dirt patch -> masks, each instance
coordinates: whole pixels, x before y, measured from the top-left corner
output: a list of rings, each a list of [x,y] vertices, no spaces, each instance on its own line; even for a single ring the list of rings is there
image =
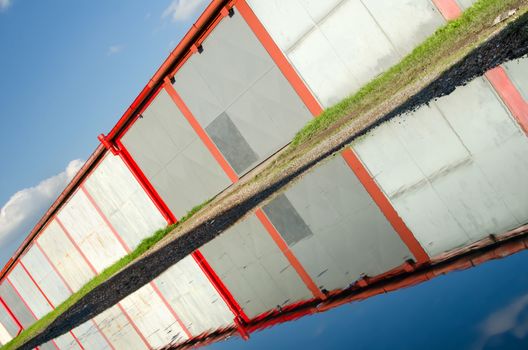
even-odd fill
[[[528,54],[528,15],[523,15],[444,73],[424,88],[388,113],[376,119],[366,120],[359,118],[355,125],[347,126],[330,142],[323,143],[308,155],[292,164],[287,170],[280,174],[280,178],[254,193],[250,191],[243,194],[236,204],[222,210],[205,221],[203,213],[192,219],[190,225],[183,225],[177,233],[168,237],[160,247],[142,257],[90,292],[82,299],[52,322],[45,330],[23,345],[21,349],[30,349],[59,336],[92,318],[143,286],[198,248],[213,239],[273,195],[278,193],[315,166],[350,144],[355,139],[365,134],[382,123],[401,114],[409,112],[428,102],[451,93],[457,86],[461,86],[506,61],[519,58]]]

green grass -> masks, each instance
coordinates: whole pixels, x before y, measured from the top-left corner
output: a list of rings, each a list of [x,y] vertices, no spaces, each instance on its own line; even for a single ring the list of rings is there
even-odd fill
[[[73,294],[57,307],[24,331],[1,349],[15,349],[44,329],[58,317],[95,288],[103,283],[122,269],[146,252],[171,232],[177,227],[185,222],[201,209],[208,204],[211,200],[207,200],[201,204],[194,207],[183,217],[176,223],[168,226],[162,229],[157,230],[154,234],[146,238],[132,251],[104,270],[98,275],[88,282],[78,291]]]
[[[439,29],[397,64],[364,86],[355,94],[346,98],[339,103],[324,111],[319,117],[312,120],[296,134],[291,143],[291,151],[337,123],[344,118],[359,114],[367,108],[381,102],[388,96],[394,95],[398,91],[432,73],[440,68],[447,68],[445,64],[455,62],[477,46],[479,40],[472,40],[472,45],[467,45],[463,50],[456,50],[467,41],[469,37],[475,37],[490,27],[497,15],[526,2],[522,0],[479,0],[461,16]]]
[[[510,9],[523,5],[522,12],[526,11],[526,0],[479,0],[458,19],[450,22],[438,30],[408,55],[400,62],[381,75],[377,77],[357,92],[334,106],[324,111],[322,115],[308,123],[304,128],[297,133],[285,153],[290,154],[302,145],[305,145],[324,134],[328,129],[358,115],[381,103],[401,90],[413,84],[430,75],[446,69],[473,49],[487,37],[492,31],[491,24],[498,15]],[[182,224],[210,202],[210,200],[195,207],[186,214],[178,223],[157,231],[151,236],[145,239],[130,253],[106,269],[102,273],[95,277],[55,309],[39,320],[6,345],[3,349],[15,349],[47,327],[54,320],[92,290],[103,283],[150,249],[177,227]],[[261,178],[263,173],[258,173],[254,178]]]

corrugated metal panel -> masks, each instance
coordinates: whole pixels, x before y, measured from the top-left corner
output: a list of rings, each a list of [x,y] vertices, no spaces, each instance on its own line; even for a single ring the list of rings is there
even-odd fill
[[[95,200],[102,211],[129,247],[133,249],[146,237],[150,236],[158,229],[167,225],[163,217],[123,162],[120,157],[108,154],[85,182],[85,187]]]
[[[160,276],[154,280],[159,289],[173,309],[177,312],[182,321],[193,335],[198,335],[204,332],[225,327],[232,324],[233,315],[191,256],[188,256],[170,268]]]
[[[254,216],[250,216],[232,227],[215,239],[204,246],[200,250],[225,284],[248,316],[254,317],[271,309],[301,300],[310,299],[312,295],[288,261],[272,240],[260,222]]]
[[[417,111],[384,124],[362,139],[354,143],[354,148],[417,238],[430,254],[434,255],[474,241],[493,233],[499,233],[520,225],[528,220],[528,185],[524,179],[528,173],[528,159],[524,156],[528,150],[528,141],[505,107],[484,78],[479,78],[436,102]]]
[[[98,272],[100,272],[126,254],[125,250],[115,236],[111,229],[106,223],[84,192],[79,190],[72,197],[59,213],[58,217],[66,229],[75,241],[83,253]]]
[[[56,221],[52,221],[38,238],[39,245],[43,250],[60,273],[61,275],[74,292],[78,290],[94,276],[86,262],[66,234],[61,228]]]

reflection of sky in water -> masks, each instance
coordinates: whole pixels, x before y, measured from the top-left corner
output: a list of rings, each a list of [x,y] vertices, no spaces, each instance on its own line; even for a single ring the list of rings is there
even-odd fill
[[[528,250],[507,258],[490,262],[472,269],[443,276],[417,286],[344,306],[327,312],[277,326],[252,335],[248,343],[236,338],[210,346],[210,349],[323,349],[330,348],[375,349],[528,349]]]

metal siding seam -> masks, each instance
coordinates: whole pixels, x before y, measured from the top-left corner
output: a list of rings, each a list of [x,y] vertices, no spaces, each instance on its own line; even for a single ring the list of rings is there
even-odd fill
[[[37,320],[39,319],[36,316],[36,315],[21,295],[18,290],[13,284],[10,280],[9,277],[6,277],[6,279],[13,289],[17,295],[26,307],[30,312],[36,321]],[[60,349],[59,348],[53,339],[52,341],[51,339],[52,344],[54,345],[56,349]],[[19,262],[21,262],[20,259]]]
[[[323,109],[305,84],[283,54],[245,0],[239,0],[235,5],[255,34],[293,87],[314,117],[316,117],[322,113]],[[344,151],[342,155],[348,165],[352,167],[350,162],[354,163],[354,171],[375,202],[406,244],[413,253],[419,262],[424,262],[429,261],[429,257],[425,252],[412,233],[403,222],[390,203],[383,195],[380,197],[381,191],[364,167],[350,150],[350,152]],[[359,178],[359,174],[365,177],[363,179]]]
[[[57,268],[49,258],[47,254],[37,241],[39,240],[35,240],[35,246],[39,249],[46,259],[50,265],[59,277],[71,294],[73,294],[73,290]],[[106,337],[99,329],[94,320],[92,318],[92,322],[96,327],[99,331],[99,332],[105,340],[110,347],[115,350],[113,346]],[[74,334],[72,329],[71,333],[74,338],[80,346],[84,349],[77,337]]]
[[[485,75],[502,100],[518,123],[528,136],[528,104],[521,95],[520,93],[506,73],[504,69],[500,66],[498,66],[486,72]]]
[[[4,308],[8,314],[15,323],[19,328],[17,335],[18,336],[24,328],[16,316],[11,310],[7,304],[3,299],[4,298],[0,297],[0,303]]]
[[[235,7],[240,13],[257,38],[273,60],[284,76],[289,82],[313,116],[319,116],[323,111],[321,106],[314,96],[289,62],[267,31],[245,0],[240,0],[236,2]]]
[[[19,260],[19,263],[30,279],[37,288],[38,290],[52,309],[56,309],[54,305],[38,284],[31,274],[27,269],[23,263],[22,260]],[[80,347],[80,348],[84,350],[84,348],[77,338],[73,333],[71,329],[69,332]],[[52,267],[53,269],[53,264]]]
[[[169,225],[176,223],[177,219],[170,210],[167,205],[155,189],[151,182],[148,179],[139,166],[135,161],[124,145],[121,142],[119,138],[116,142],[118,147],[118,151],[119,155],[125,164],[129,169],[141,187],[145,191],[160,213],[162,215]]]
[[[168,79],[165,79],[164,88],[182,113],[203,143],[229,178],[233,183],[237,182],[239,178],[235,171],[223,156],[220,151],[196,119],[172,85]]]
[[[123,306],[119,303],[117,305],[125,317],[136,332],[139,336],[144,344],[146,345],[148,349],[152,349],[153,348],[146,338],[139,329],[132,319],[125,310]]]
[[[61,229],[63,231],[75,248],[79,253],[90,269],[94,274],[95,275],[97,275],[97,271],[80,248],[76,241],[73,238],[69,232],[58,217],[56,215],[55,220]]]
[[[62,275],[58,270],[56,267],[49,258],[47,254],[43,249],[38,242],[38,240],[35,240],[35,245],[40,251],[43,255],[52,268],[59,277],[68,290],[69,290],[70,294],[73,294],[73,291],[69,284],[66,281]]]
[[[131,250],[127,244],[126,244],[112,224],[110,222],[106,215],[104,214],[94,199],[85,187],[84,185],[81,185],[81,189],[103,220],[107,226],[118,240],[127,253],[131,253]],[[180,325],[186,334],[190,334],[189,330],[186,327],[176,313],[164,297],[159,292],[152,282],[151,284],[156,292],[159,296],[164,304],[168,309],[168,310],[175,318],[175,319]]]
[[[424,263],[430,261],[429,256],[410,230],[398,214],[390,202],[381,190],[352,150],[351,148],[346,148],[341,154],[347,164],[354,173],[365,189],[394,229],[411,252],[415,257],[419,263]]]
[[[152,282],[151,280],[150,284],[154,291],[160,298],[165,306],[180,326],[189,339],[193,337],[191,333],[182,321],[173,308],[168,302],[163,295],[153,280]]]
[[[501,66],[498,66],[485,72],[485,76],[515,119],[526,134],[528,135],[528,104],[524,99],[504,70]],[[453,0],[433,0],[434,3],[446,20],[452,20],[458,18],[462,13],[462,11],[458,4]]]
[[[239,318],[245,323],[249,322],[250,320],[236,300],[220,278],[216,273],[212,267],[207,261],[203,255],[198,249],[191,254],[193,258],[222,298],[236,318]]]
[[[85,194],[89,201],[97,212],[101,218],[102,218],[106,225],[111,231],[114,236],[126,252],[128,253],[132,250],[130,248],[116,230],[107,217],[102,211],[101,209],[84,185],[83,183],[80,187],[81,191]]]
[[[291,250],[290,251],[288,244],[284,240],[273,224],[260,208],[255,211],[255,214],[278,247],[295,270],[305,285],[310,290],[314,297],[324,300],[326,297],[315,283]]]

